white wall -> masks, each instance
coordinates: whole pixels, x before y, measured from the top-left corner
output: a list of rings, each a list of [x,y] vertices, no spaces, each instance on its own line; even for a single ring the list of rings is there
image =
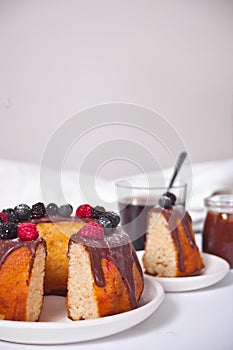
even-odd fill
[[[233,150],[233,0],[169,0],[114,1],[106,0],[64,0],[60,1],[0,0],[0,112],[1,124],[0,141],[1,157],[5,158],[39,162],[44,148],[56,128],[68,117],[81,110],[97,104],[115,101],[128,102],[155,109],[172,123],[183,139],[194,162],[232,157]],[[70,168],[77,163],[78,156],[70,160]]]

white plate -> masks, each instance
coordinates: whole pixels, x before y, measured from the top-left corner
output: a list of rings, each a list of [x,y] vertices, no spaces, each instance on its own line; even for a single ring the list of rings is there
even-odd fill
[[[151,281],[158,281],[163,287],[166,292],[179,292],[199,289],[202,288],[207,287],[216,283],[223,279],[228,272],[230,267],[228,263],[223,259],[217,256],[205,253],[201,253],[204,261],[205,267],[199,274],[194,276],[186,277],[165,278],[147,275]],[[137,254],[142,265],[142,257],[145,251],[138,251]]]
[[[3,340],[17,343],[32,344],[61,344],[78,342],[96,339],[112,335],[135,326],[150,316],[158,307],[164,298],[164,291],[162,287],[158,282],[152,281],[145,275],[145,281],[144,290],[140,299],[140,304],[138,308],[134,310],[116,315],[91,320],[71,321],[66,317],[65,298],[57,296],[46,296],[44,305],[39,322],[25,322],[0,320],[0,340]]]

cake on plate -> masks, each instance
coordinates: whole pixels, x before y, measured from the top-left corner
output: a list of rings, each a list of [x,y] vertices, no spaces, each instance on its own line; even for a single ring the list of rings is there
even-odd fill
[[[23,229],[19,228],[19,238],[16,233],[12,236],[15,238],[0,239],[0,314],[2,319],[8,320],[31,321],[37,321],[40,315],[43,302],[44,288],[45,258],[46,260],[46,242],[41,238],[39,238],[34,225],[29,224],[31,232],[35,232],[35,235],[32,240],[25,240],[21,232],[24,232],[25,226]],[[1,231],[1,237],[5,237],[2,229]],[[9,223],[5,227],[10,227]],[[5,228],[4,232],[8,230]]]
[[[74,320],[100,317],[115,314],[136,308],[143,289],[143,274],[135,250],[126,233],[118,227],[120,219],[116,213],[108,211],[98,206],[94,208],[87,204],[78,207],[74,216],[71,216],[73,209],[71,205],[67,204],[59,207],[52,202],[45,208],[44,203],[37,203],[31,207],[25,204],[3,210],[0,214],[0,315],[3,320],[38,321],[42,308],[44,294],[54,294],[67,296],[67,312],[69,317]]]
[[[128,235],[120,228],[116,228],[105,234],[99,232],[98,239],[94,238],[92,232],[97,230],[95,227],[87,228],[91,224],[87,224],[79,232],[71,237],[69,244],[69,269],[67,302],[67,306],[70,318],[74,320],[103,317],[131,310],[136,308],[143,289],[143,277],[141,268],[136,253]]]
[[[175,200],[174,195],[170,195],[171,200],[168,205],[165,201],[160,201],[160,205],[153,208],[149,211],[147,221],[147,230],[146,235],[145,250],[142,261],[146,272],[151,275],[155,275],[161,277],[183,277],[197,274],[203,269],[204,263],[197,245],[196,245],[194,232],[192,226],[192,221],[190,216],[186,210],[181,206],[175,204]]]

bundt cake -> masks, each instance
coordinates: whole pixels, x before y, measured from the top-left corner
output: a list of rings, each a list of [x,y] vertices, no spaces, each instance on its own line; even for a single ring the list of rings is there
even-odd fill
[[[95,318],[105,316],[116,314],[136,308],[143,289],[143,278],[142,271],[136,253],[128,235],[121,228],[115,228],[109,233],[97,239],[82,234],[87,225],[77,233],[72,236],[69,243],[69,268],[68,283],[67,304],[68,314],[71,319],[75,320]]]
[[[106,211],[101,206],[93,208],[87,204],[78,207],[75,216],[71,216],[73,209],[70,205],[64,205],[59,208],[51,202],[46,209],[43,203],[37,203],[31,208],[25,204],[19,205],[13,209],[7,209],[0,212],[0,319],[31,321],[38,321],[42,306],[44,294],[50,294],[67,295],[67,310],[70,318],[75,320],[92,318],[115,314],[135,308],[143,288],[143,277],[136,253],[127,235],[117,227],[120,219],[116,213]],[[69,290],[67,294],[67,280],[69,274],[68,285]]]
[[[175,205],[174,199],[172,205],[165,205],[165,207],[155,207],[150,210],[148,214],[145,250],[142,261],[146,272],[151,275],[156,275],[160,277],[178,277],[194,275],[201,271],[204,266],[204,264],[197,245],[195,241],[195,236],[193,231],[191,218],[187,211],[181,206]]]
[[[35,225],[40,238],[44,238],[46,242],[47,250],[46,267],[45,271],[44,290],[45,295],[53,294],[66,296],[67,290],[68,262],[67,252],[69,239],[80,228],[86,223],[76,216],[71,216],[73,209],[69,204],[63,205],[58,208],[56,204],[50,203],[46,209],[43,203],[40,202],[33,205],[31,209],[27,204],[21,204],[12,209],[13,208],[6,209],[1,213],[0,218],[4,218],[8,222],[4,225],[11,223],[11,225],[18,225],[24,222],[29,222]]]
[[[43,301],[44,289],[43,291],[44,283],[45,262],[46,254],[46,245],[44,240],[40,238],[36,239],[36,240],[24,241],[17,237],[13,239],[0,239],[0,313],[1,319],[9,320],[28,321],[38,321],[41,312]]]

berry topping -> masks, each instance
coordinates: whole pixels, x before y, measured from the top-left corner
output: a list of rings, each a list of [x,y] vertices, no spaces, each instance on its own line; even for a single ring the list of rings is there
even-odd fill
[[[7,221],[9,222],[4,222],[4,223],[0,225],[0,238],[5,239],[12,239],[17,237],[17,225],[15,223],[11,222]]]
[[[71,215],[73,211],[73,207],[69,204],[63,204],[65,205],[61,205],[58,210],[58,214],[62,216],[67,217]]]
[[[36,228],[36,225],[31,223],[21,223],[23,224],[19,224],[18,229],[18,236],[21,240],[28,241],[37,239],[39,236],[39,234]]]
[[[176,197],[173,193],[169,192],[167,192],[163,194],[159,199],[159,205],[163,208],[167,209],[172,207],[172,205],[174,205],[176,201]]]
[[[14,210],[17,218],[19,222],[20,221],[25,221],[29,219],[31,215],[31,210],[29,206],[25,204],[20,204],[16,206]]]
[[[46,210],[47,214],[50,215],[56,215],[58,212],[58,207],[55,203],[51,203],[47,205]]]
[[[90,222],[86,224],[78,231],[78,232],[81,237],[84,237],[96,239],[103,239],[104,237],[104,231],[103,229],[98,223],[94,222]]]
[[[118,225],[120,222],[120,216],[116,213],[112,211],[108,211],[110,212],[106,212],[104,215],[104,217],[111,221],[112,225],[112,227],[114,227],[118,226]]]
[[[92,216],[92,207],[88,204],[82,204],[84,205],[80,205],[77,209],[76,212],[76,216],[80,218],[91,218]]]
[[[92,212],[91,216],[93,219],[97,219],[102,216],[105,211],[105,208],[101,206],[97,206],[93,208],[92,207]]]
[[[113,228],[112,222],[106,217],[100,217],[97,222],[98,222],[99,225],[103,227],[105,231],[107,231]]]
[[[14,210],[15,209],[9,208],[8,209],[4,209],[2,212],[7,216],[8,220],[9,221],[13,222],[17,222],[18,221],[17,216]]]
[[[33,218],[40,218],[46,215],[46,210],[44,204],[40,202],[37,203],[33,205],[32,204],[31,214]]]
[[[0,213],[0,223],[7,222],[8,220],[8,219],[5,213],[1,212]]]

